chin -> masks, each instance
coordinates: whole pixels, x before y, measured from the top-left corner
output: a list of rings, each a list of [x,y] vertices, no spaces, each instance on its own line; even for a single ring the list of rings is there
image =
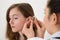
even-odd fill
[[[51,35],[52,35],[51,31],[47,30],[47,32]]]
[[[17,30],[12,30],[12,32],[17,32]]]
[[[20,30],[12,30],[12,32],[18,32],[22,30]]]

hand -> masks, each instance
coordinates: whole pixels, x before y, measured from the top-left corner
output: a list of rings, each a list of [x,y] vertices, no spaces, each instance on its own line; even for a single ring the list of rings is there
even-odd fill
[[[44,38],[45,29],[42,22],[41,22],[36,19],[35,18],[34,23],[37,29],[36,32],[37,30],[36,34],[36,37]]]
[[[27,21],[26,22],[24,25],[22,32],[27,38],[31,38],[35,36],[33,29],[33,21],[30,19],[31,20]]]

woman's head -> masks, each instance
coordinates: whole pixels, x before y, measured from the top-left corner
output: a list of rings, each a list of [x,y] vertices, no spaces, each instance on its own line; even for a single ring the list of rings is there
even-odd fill
[[[48,0],[48,2],[47,6],[45,10],[45,18],[44,16],[45,21],[44,19],[45,26],[48,32],[51,34],[56,33],[54,32],[58,29],[56,28],[60,28],[59,25],[60,27],[60,0]],[[55,29],[54,30],[54,31],[51,30]]]
[[[15,37],[15,40],[17,40],[15,36],[19,37],[17,36],[19,36],[18,33],[19,32],[21,31],[26,20],[26,18],[30,17],[29,16],[33,17],[34,15],[34,13],[32,7],[31,8],[30,4],[26,3],[22,3],[18,4],[13,4],[7,11],[7,17],[6,15],[7,23],[7,32],[6,33],[8,38],[12,39],[11,40]]]

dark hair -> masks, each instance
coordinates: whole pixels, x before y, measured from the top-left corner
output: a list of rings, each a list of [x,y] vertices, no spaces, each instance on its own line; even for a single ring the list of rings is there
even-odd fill
[[[47,7],[50,9],[50,14],[49,12],[50,15],[54,13],[56,14],[58,18],[60,17],[60,0],[50,0],[48,3]],[[60,21],[59,21],[56,23],[60,25]],[[50,19],[50,16],[49,17]],[[59,20],[59,19],[58,19],[58,20]]]
[[[50,9],[50,14],[54,13],[59,14],[60,14],[60,0],[50,0],[48,3],[47,7]]]
[[[9,17],[10,10],[16,7],[17,7],[19,11],[21,11],[24,16],[24,17],[28,18],[26,17],[32,16],[33,18],[34,14],[33,10],[30,4],[26,3],[17,3],[19,4],[14,4],[8,8],[6,18],[7,22],[7,26],[6,37],[10,40],[19,40],[19,36],[20,37],[18,32],[14,33],[14,31],[13,33],[11,27],[9,23],[10,20]]]

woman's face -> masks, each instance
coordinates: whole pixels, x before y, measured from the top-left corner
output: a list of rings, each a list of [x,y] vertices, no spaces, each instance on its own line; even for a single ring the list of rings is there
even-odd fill
[[[9,16],[10,20],[9,23],[11,26],[13,32],[20,32],[21,31],[26,20],[26,19],[22,14],[17,8],[14,8],[10,10]]]

